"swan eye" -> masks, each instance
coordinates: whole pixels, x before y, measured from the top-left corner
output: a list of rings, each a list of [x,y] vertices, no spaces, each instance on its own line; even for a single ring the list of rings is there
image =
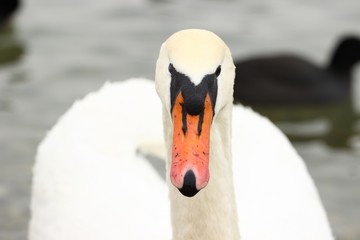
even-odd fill
[[[215,72],[216,77],[218,77],[220,75],[221,71],[221,65],[219,65]]]
[[[170,63],[168,67],[168,69],[170,73],[171,74],[172,74],[176,73],[176,69],[174,68],[173,64]]]

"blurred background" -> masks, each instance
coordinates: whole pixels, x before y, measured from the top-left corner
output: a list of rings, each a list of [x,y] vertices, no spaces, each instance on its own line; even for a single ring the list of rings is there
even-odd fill
[[[336,238],[340,240],[351,240],[360,239],[360,70],[355,62],[348,74],[343,75],[326,68],[340,39],[345,35],[360,36],[360,2],[356,0],[335,1],[321,0],[271,0],[267,1],[255,0],[196,1],[144,0],[120,1],[108,0],[23,0],[18,6],[17,12],[11,16],[6,13],[17,7],[16,0],[5,0],[0,3],[0,193],[0,240],[26,240],[31,184],[31,172],[37,145],[56,121],[71,105],[73,101],[98,88],[106,81],[119,81],[131,77],[145,77],[153,79],[156,59],[161,43],[175,31],[186,28],[205,28],[218,34],[227,43],[244,74],[242,79],[252,78],[257,71],[268,73],[264,70],[257,70],[259,59],[266,58],[271,62],[278,61],[272,68],[276,73],[290,74],[289,79],[282,80],[263,75],[262,80],[272,79],[280,89],[283,83],[297,78],[292,76],[292,67],[306,73],[311,79],[300,78],[300,84],[287,84],[293,92],[298,85],[304,89],[314,89],[322,95],[321,89],[332,89],[321,102],[305,95],[298,96],[307,101],[290,101],[286,91],[277,92],[273,89],[257,92],[260,85],[247,85],[254,96],[263,96],[255,101],[240,94],[236,97],[271,119],[287,134],[307,164],[321,195]],[[286,58],[279,61],[269,58],[283,54],[291,55],[304,60],[296,60],[294,64],[287,66],[294,58]],[[255,67],[250,72],[243,63],[250,59],[255,59]],[[273,90],[278,101],[267,100],[265,95]],[[350,52],[360,55],[360,49],[352,45]],[[239,78],[236,83],[240,88],[243,84]]]

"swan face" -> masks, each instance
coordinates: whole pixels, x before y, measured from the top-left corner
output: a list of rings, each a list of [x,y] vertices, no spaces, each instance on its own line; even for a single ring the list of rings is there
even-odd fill
[[[207,30],[190,29],[175,33],[162,44],[157,62],[155,79],[156,89],[166,111],[166,115],[172,124],[171,128],[172,140],[172,156],[170,166],[170,179],[173,185],[178,188],[183,195],[191,197],[207,185],[210,177],[209,167],[211,127],[217,116],[226,105],[232,102],[235,69],[229,49],[219,37]]]

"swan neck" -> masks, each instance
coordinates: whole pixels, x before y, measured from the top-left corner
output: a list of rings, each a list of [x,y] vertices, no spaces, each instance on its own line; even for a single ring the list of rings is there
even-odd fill
[[[171,183],[169,177],[169,166],[171,157],[172,132],[169,130],[171,125],[168,115],[164,112],[164,123],[165,139],[168,151],[167,172],[167,180],[169,188],[169,193],[171,205],[171,210],[173,230],[173,239],[240,239],[239,234],[237,218],[237,211],[235,201],[234,187],[232,171],[231,150],[231,115],[232,103],[222,109],[214,119],[211,130],[210,143],[210,180],[207,186],[196,195],[190,198],[183,196]]]

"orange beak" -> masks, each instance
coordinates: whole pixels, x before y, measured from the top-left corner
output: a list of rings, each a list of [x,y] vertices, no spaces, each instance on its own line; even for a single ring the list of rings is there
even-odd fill
[[[176,99],[172,111],[173,127],[174,125],[173,134],[172,157],[170,176],[173,185],[178,188],[183,195],[190,197],[194,196],[199,191],[207,185],[210,177],[209,172],[210,135],[210,129],[213,117],[213,110],[210,98],[211,97],[207,94],[205,98],[203,114],[195,115],[191,115],[185,112],[183,108],[184,99],[182,93],[180,92]]]

